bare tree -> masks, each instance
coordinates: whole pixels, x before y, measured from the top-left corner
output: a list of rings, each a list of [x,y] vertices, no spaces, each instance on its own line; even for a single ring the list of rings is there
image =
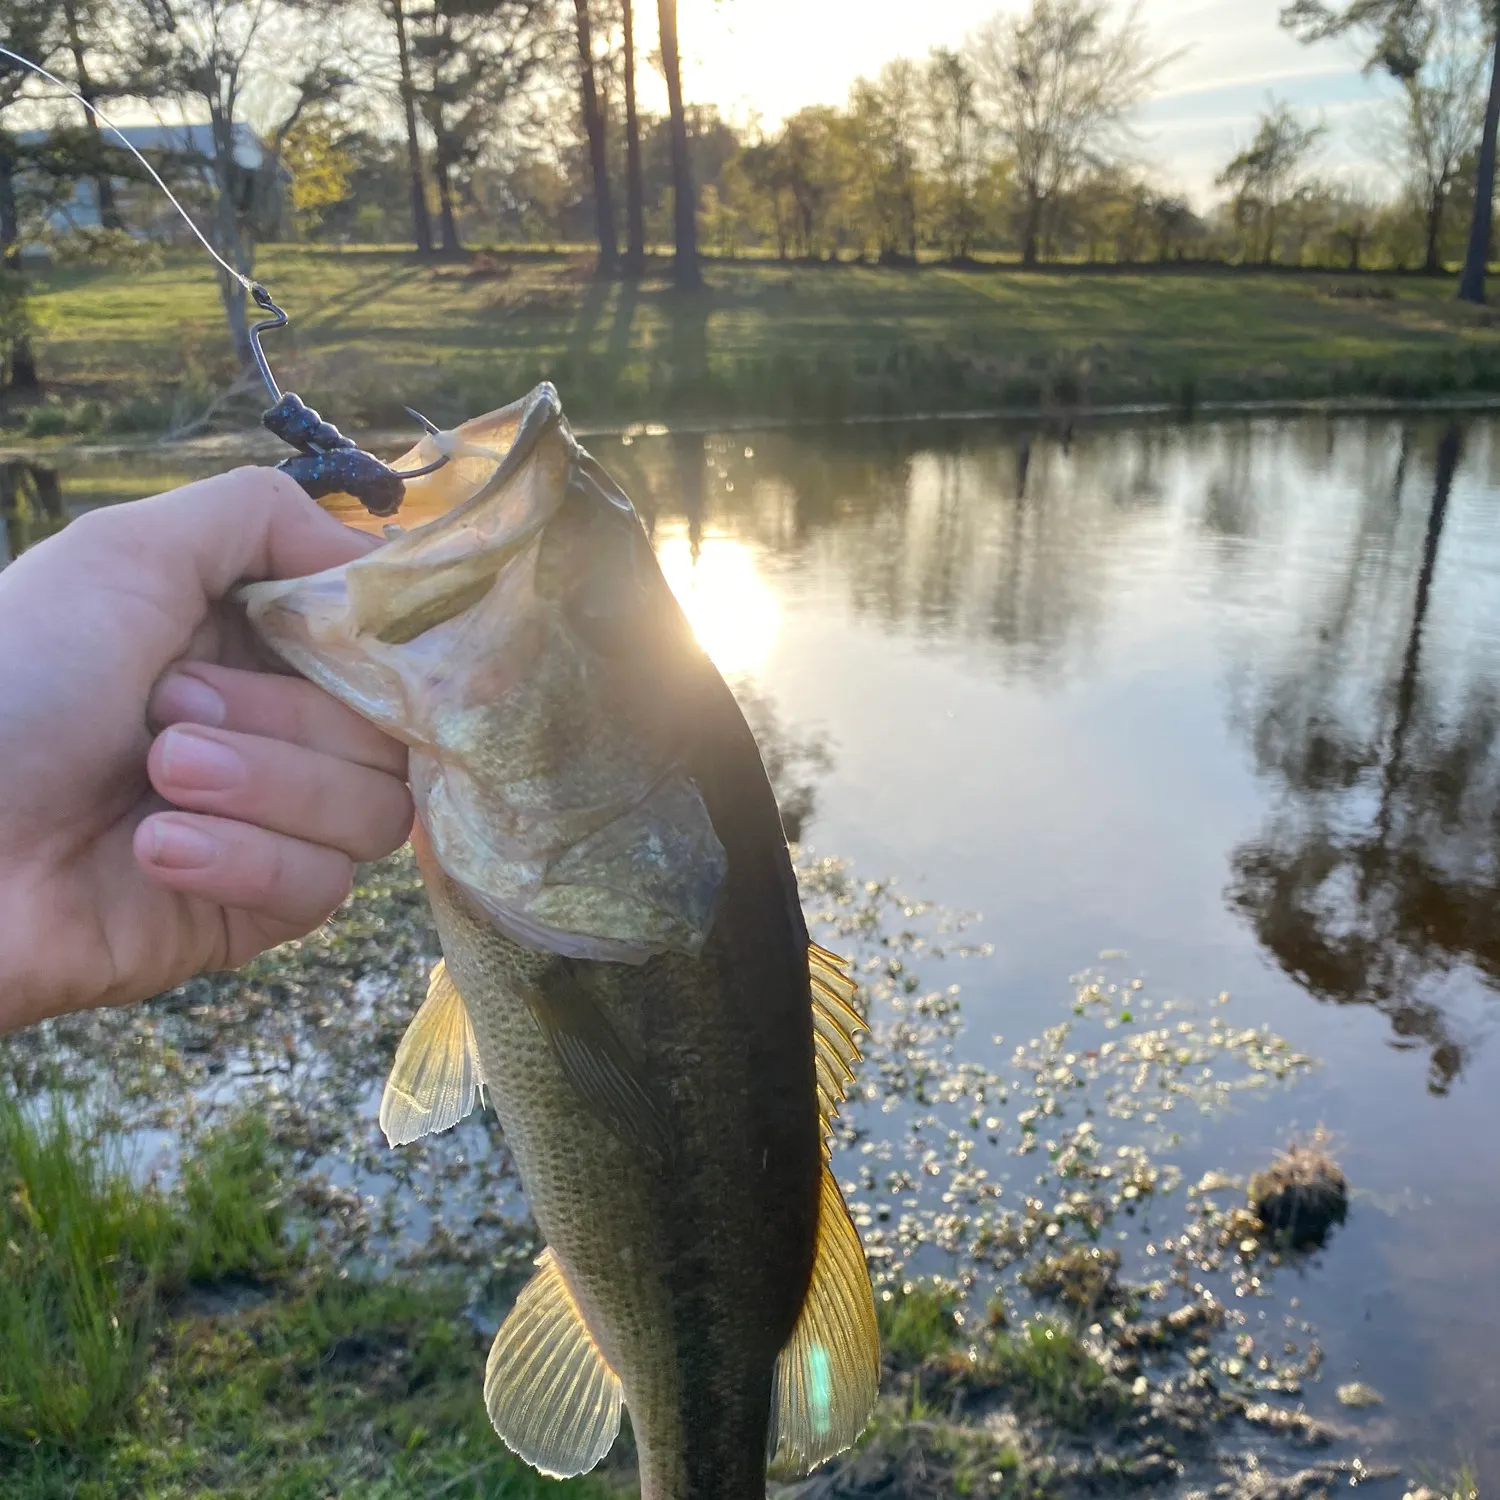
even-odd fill
[[[333,59],[348,57],[347,40],[339,35],[333,16],[286,0],[139,0],[134,16],[137,55],[156,99],[177,101],[185,114],[208,113],[212,146],[212,237],[221,256],[246,277],[252,274],[261,194],[276,181],[281,144],[307,111],[334,98],[353,81]],[[220,272],[220,294],[237,357],[247,369],[251,363],[245,288],[238,280]],[[253,94],[272,121],[256,138],[247,118],[247,99]]]
[[[1421,16],[1421,30],[1415,40],[1422,61],[1418,70],[1402,78],[1401,142],[1408,159],[1413,189],[1421,204],[1425,242],[1424,270],[1431,274],[1440,270],[1439,249],[1447,210],[1460,166],[1479,138],[1483,123],[1488,48],[1471,0],[1434,0]]]
[[[582,114],[589,150],[596,234],[599,249],[598,268],[601,272],[612,272],[619,262],[608,163],[605,116],[596,79],[594,49],[589,0],[574,0]]]
[[[1128,134],[1129,117],[1169,58],[1151,52],[1135,5],[1112,27],[1108,0],[1031,0],[1030,10],[1017,17],[996,16],[969,39],[966,51],[976,79],[976,96],[988,127],[1014,158],[1016,182],[1023,196],[1022,256],[1024,265],[1036,265],[1040,240],[1053,205],[1075,185],[1085,170],[1118,158]]]
[[[677,0],[657,0],[662,66],[668,92],[675,235],[674,281],[678,289],[694,289],[703,282],[698,256],[696,223],[697,205],[689,156],[687,127],[682,91],[677,19]]]
[[[939,231],[951,258],[968,256],[979,222],[977,199],[979,121],[975,105],[975,78],[965,58],[955,50],[938,47],[931,52],[925,73],[928,126],[938,192],[937,214]]]
[[[432,254],[433,246],[430,217],[428,209],[416,104],[416,90],[413,76],[406,11],[404,0],[384,0],[384,11],[392,26],[397,51],[398,89],[404,120],[413,235],[418,253],[425,256]]]
[[[632,276],[643,273],[645,261],[644,217],[640,130],[636,98],[636,85],[633,0],[622,0],[624,95],[627,163],[626,186],[627,220],[627,246],[626,269]]]
[[[1217,185],[1232,190],[1236,220],[1247,233],[1247,258],[1253,258],[1253,242],[1257,230],[1261,238],[1260,263],[1270,266],[1275,260],[1278,215],[1290,204],[1299,189],[1299,175],[1317,143],[1325,133],[1325,126],[1304,124],[1287,103],[1273,100],[1259,118],[1257,133],[1250,146],[1236,155],[1217,176]]]
[[[553,0],[426,0],[425,5],[409,7],[417,104],[433,140],[433,174],[437,189],[442,250],[449,255],[462,251],[456,200],[465,180],[482,156],[494,147],[502,121],[520,109],[530,86],[541,77],[554,56],[559,32]]]
[[[1441,0],[1350,0],[1342,7],[1329,5],[1323,0],[1292,0],[1280,13],[1281,24],[1309,43],[1354,32],[1363,33],[1370,41],[1366,67],[1382,70],[1404,83],[1421,72],[1426,41],[1432,34],[1432,19]],[[1497,134],[1500,130],[1500,5],[1494,0],[1478,0],[1478,19],[1490,51],[1488,84],[1475,169],[1473,207],[1467,248],[1458,290],[1460,300],[1483,303],[1493,212]]]

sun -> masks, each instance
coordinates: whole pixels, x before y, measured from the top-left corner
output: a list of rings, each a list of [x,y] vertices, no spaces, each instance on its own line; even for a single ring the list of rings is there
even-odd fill
[[[691,624],[697,640],[725,676],[755,672],[765,664],[776,636],[779,619],[778,600],[757,570],[754,553],[745,544],[727,537],[709,536],[701,539],[696,560],[685,528],[677,527],[657,532],[656,551],[662,571]]]

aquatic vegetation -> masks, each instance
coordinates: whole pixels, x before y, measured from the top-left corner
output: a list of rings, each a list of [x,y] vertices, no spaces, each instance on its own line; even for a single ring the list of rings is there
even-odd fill
[[[1119,1413],[1126,1402],[1126,1390],[1070,1326],[1056,1319],[1036,1318],[1017,1331],[995,1333],[982,1350],[977,1365],[978,1377],[1002,1387],[1021,1411],[1035,1414],[1065,1430],[1082,1431]]]
[[[909,1283],[895,1290],[887,1288],[876,1303],[882,1350],[889,1357],[913,1364],[946,1351],[952,1346],[963,1325],[956,1317],[959,1299],[951,1288],[934,1283]]]
[[[1343,1173],[1325,1149],[1326,1139],[1318,1133],[1308,1143],[1295,1144],[1278,1156],[1270,1168],[1252,1177],[1249,1187],[1250,1202],[1265,1229],[1296,1248],[1322,1244],[1330,1228],[1344,1221],[1348,1208],[1348,1188]]]
[[[1134,1486],[1162,1494],[1188,1477],[1247,1496],[1287,1459],[1335,1438],[1296,1401],[1320,1372],[1321,1351],[1306,1325],[1251,1321],[1258,1307],[1278,1312],[1274,1274],[1290,1252],[1260,1236],[1242,1178],[1197,1168],[1185,1179],[1177,1149],[1183,1132],[1306,1075],[1312,1061],[1266,1030],[1236,1025],[1227,996],[1191,1008],[1104,973],[1083,974],[1060,998],[1061,1020],[1018,1047],[965,1035],[961,991],[948,978],[983,953],[962,918],[906,898],[891,883],[856,881],[842,863],[803,857],[798,873],[818,941],[854,958],[876,1028],[831,1159],[866,1239],[891,1371],[871,1436],[844,1464],[819,1474],[820,1495],[853,1496],[897,1483],[905,1494],[1027,1496]],[[404,1027],[420,1003],[436,946],[411,864],[402,856],[363,870],[356,898],[323,930],[231,979],[200,981],[141,1010],[71,1018],[4,1041],[0,1058],[21,1084],[37,1085],[56,1067],[72,1088],[97,1088],[99,1056],[112,1057],[109,1102],[120,1125],[199,1129],[251,1103],[287,1162],[288,1213],[306,1216],[336,1263],[380,1273],[400,1266],[408,1295],[422,1298],[426,1265],[463,1271],[453,1305],[492,1332],[538,1247],[490,1112],[398,1152],[387,1151],[374,1123],[380,1082]],[[1359,1460],[1339,1457],[1283,1473],[1287,1483],[1346,1484]],[[219,1451],[257,1438],[237,1415]],[[284,1290],[267,1306],[240,1314],[273,1321]],[[314,1473],[337,1475],[353,1449]],[[1257,1432],[1258,1468],[1242,1458]]]

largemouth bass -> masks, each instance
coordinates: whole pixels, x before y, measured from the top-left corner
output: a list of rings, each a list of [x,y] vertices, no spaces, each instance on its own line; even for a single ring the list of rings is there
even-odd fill
[[[418,444],[401,468],[450,454],[449,466],[409,485],[405,515],[431,519],[356,562],[306,579],[249,586],[243,596],[257,631],[291,665],[409,746],[419,824],[413,840],[445,954],[395,1059],[380,1116],[393,1146],[456,1123],[485,1089],[498,1112],[547,1251],[493,1342],[483,1393],[499,1436],[541,1472],[562,1477],[591,1469],[610,1448],[627,1405],[637,1443],[643,1500],[763,1500],[768,1460],[797,1474],[851,1445],[877,1397],[879,1342],[863,1249],[828,1163],[829,1124],[852,1078],[862,1020],[842,961],[809,941],[776,804],[755,743],[729,689],[692,637],[629,501],[572,438],[550,385],[520,403]]]

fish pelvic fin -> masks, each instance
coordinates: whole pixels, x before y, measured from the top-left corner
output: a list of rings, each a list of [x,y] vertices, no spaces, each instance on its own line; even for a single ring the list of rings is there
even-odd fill
[[[485,1404],[497,1433],[511,1450],[546,1476],[565,1478],[589,1471],[606,1455],[618,1432],[622,1405],[622,1384],[599,1350],[550,1248],[538,1258],[537,1269],[497,1334],[487,1361],[484,1388]]]
[[[829,1158],[832,1122],[854,1079],[854,1066],[862,1057],[856,1038],[869,1030],[857,1003],[857,987],[848,974],[845,960],[814,943],[808,949],[809,977],[814,1035],[816,1084],[820,1127],[825,1161]]]
[[[542,983],[528,987],[525,998],[531,1013],[577,1099],[622,1142],[661,1158],[670,1156],[671,1140],[666,1113],[644,1074],[643,1065],[611,1023],[598,999],[588,989],[573,960],[560,957],[550,966]]]
[[[811,1282],[798,1322],[775,1367],[767,1458],[780,1475],[801,1475],[851,1446],[863,1430],[877,1399],[880,1373],[880,1349],[874,1302],[863,1247],[830,1167],[822,1168],[817,1252]]]
[[[380,1105],[379,1123],[391,1147],[409,1144],[426,1135],[448,1129],[473,1110],[483,1080],[479,1064],[477,1044],[468,1010],[442,959],[431,971],[427,996],[400,1042]]]

